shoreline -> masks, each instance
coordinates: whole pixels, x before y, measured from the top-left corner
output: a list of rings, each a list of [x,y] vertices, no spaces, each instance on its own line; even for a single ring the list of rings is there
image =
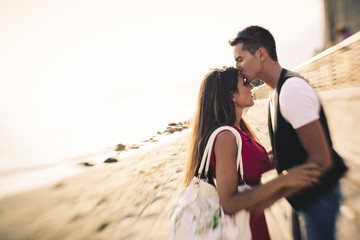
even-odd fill
[[[167,142],[163,141],[153,142],[133,150],[133,154],[126,157],[126,151],[119,153],[120,161],[110,164],[101,164],[97,167],[81,167],[87,171],[54,183],[15,195],[0,199],[0,211],[2,215],[0,219],[0,239],[37,239],[104,239],[108,240],[127,239],[168,239],[168,223],[171,210],[179,196],[181,181],[183,177],[190,132],[186,130],[172,135]],[[357,123],[359,112],[354,111],[359,102],[358,86],[354,88],[320,92],[320,97],[323,101],[329,120],[329,126],[341,126],[332,130],[333,142],[350,167],[348,174],[341,180],[341,188],[343,195],[337,225],[338,239],[349,240],[360,234],[359,183],[357,176],[359,169],[359,162],[356,156],[358,135],[351,134],[360,128]],[[281,199],[265,211],[271,238],[281,240],[290,239],[291,234],[290,207],[286,199]],[[267,117],[264,113],[267,109],[267,100],[256,100],[254,106],[247,111],[245,118],[267,150],[270,146],[267,131]],[[348,117],[348,124],[343,124],[343,115]],[[270,171],[268,177],[272,177]]]
[[[3,215],[0,219],[0,239],[115,239],[168,239],[168,216],[176,201],[185,162],[189,132],[185,132],[175,134],[173,138],[167,142],[155,144],[151,148],[138,151],[116,163],[110,164],[104,164],[97,168],[91,168],[87,171],[51,184],[26,192],[0,199],[0,211]]]
[[[72,177],[87,171],[93,168],[98,168],[104,165],[118,162],[131,157],[131,156],[153,148],[159,145],[166,143],[179,136],[179,133],[188,132],[188,121],[187,122],[169,123],[166,129],[162,131],[157,131],[157,133],[151,137],[140,142],[127,146],[121,143],[118,144],[114,147],[108,147],[96,152],[84,154],[67,159],[62,162],[57,162],[46,165],[39,165],[26,168],[5,170],[1,173],[0,182],[1,189],[0,192],[0,199],[30,191],[58,182],[67,178]],[[123,146],[120,150],[119,146]]]

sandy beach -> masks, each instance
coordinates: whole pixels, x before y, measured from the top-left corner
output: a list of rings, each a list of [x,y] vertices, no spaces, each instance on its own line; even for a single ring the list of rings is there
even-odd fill
[[[87,171],[52,184],[33,190],[4,198],[0,200],[0,240],[12,239],[125,239],[168,239],[168,221],[171,210],[177,200],[184,171],[183,170],[186,158],[189,130],[180,133],[169,142],[159,143],[150,148],[138,151],[132,155],[122,158],[120,153],[118,163],[104,164],[100,167],[94,168],[89,167]],[[351,162],[351,170],[343,180],[341,184],[344,195],[344,201],[339,218],[339,240],[355,239],[359,235],[360,219],[358,204],[360,199],[359,184],[356,175],[359,169],[359,162]],[[282,199],[265,212],[273,240],[290,239],[289,206],[286,200]],[[267,133],[266,117],[263,113],[266,109],[266,100],[260,100],[247,112],[247,119],[266,148],[270,148]],[[331,112],[331,104],[327,105],[327,109]]]
[[[166,143],[148,150],[137,153],[126,159],[122,159],[117,163],[106,165],[63,180],[57,183],[34,190],[5,198],[0,201],[0,239],[167,239],[167,223],[168,211],[173,203],[174,195],[178,187],[180,177],[182,174],[187,144],[187,135],[185,132],[170,143]]]

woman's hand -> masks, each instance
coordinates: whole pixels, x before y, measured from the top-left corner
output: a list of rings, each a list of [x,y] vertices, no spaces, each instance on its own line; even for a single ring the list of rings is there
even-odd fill
[[[302,187],[311,186],[319,182],[319,178],[322,176],[321,168],[318,164],[314,163],[307,163],[302,165],[294,167],[288,170],[289,171],[284,170],[283,173],[284,184],[288,187]]]

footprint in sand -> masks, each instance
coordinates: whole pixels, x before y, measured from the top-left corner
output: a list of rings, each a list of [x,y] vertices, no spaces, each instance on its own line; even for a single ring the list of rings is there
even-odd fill
[[[110,223],[102,223],[104,224],[100,225],[96,231],[96,232],[100,232],[104,230]]]

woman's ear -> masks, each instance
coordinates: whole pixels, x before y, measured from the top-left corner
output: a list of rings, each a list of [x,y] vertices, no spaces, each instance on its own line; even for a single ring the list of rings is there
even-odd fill
[[[234,94],[235,93],[231,93],[232,100],[235,104],[236,102],[236,100]]]

